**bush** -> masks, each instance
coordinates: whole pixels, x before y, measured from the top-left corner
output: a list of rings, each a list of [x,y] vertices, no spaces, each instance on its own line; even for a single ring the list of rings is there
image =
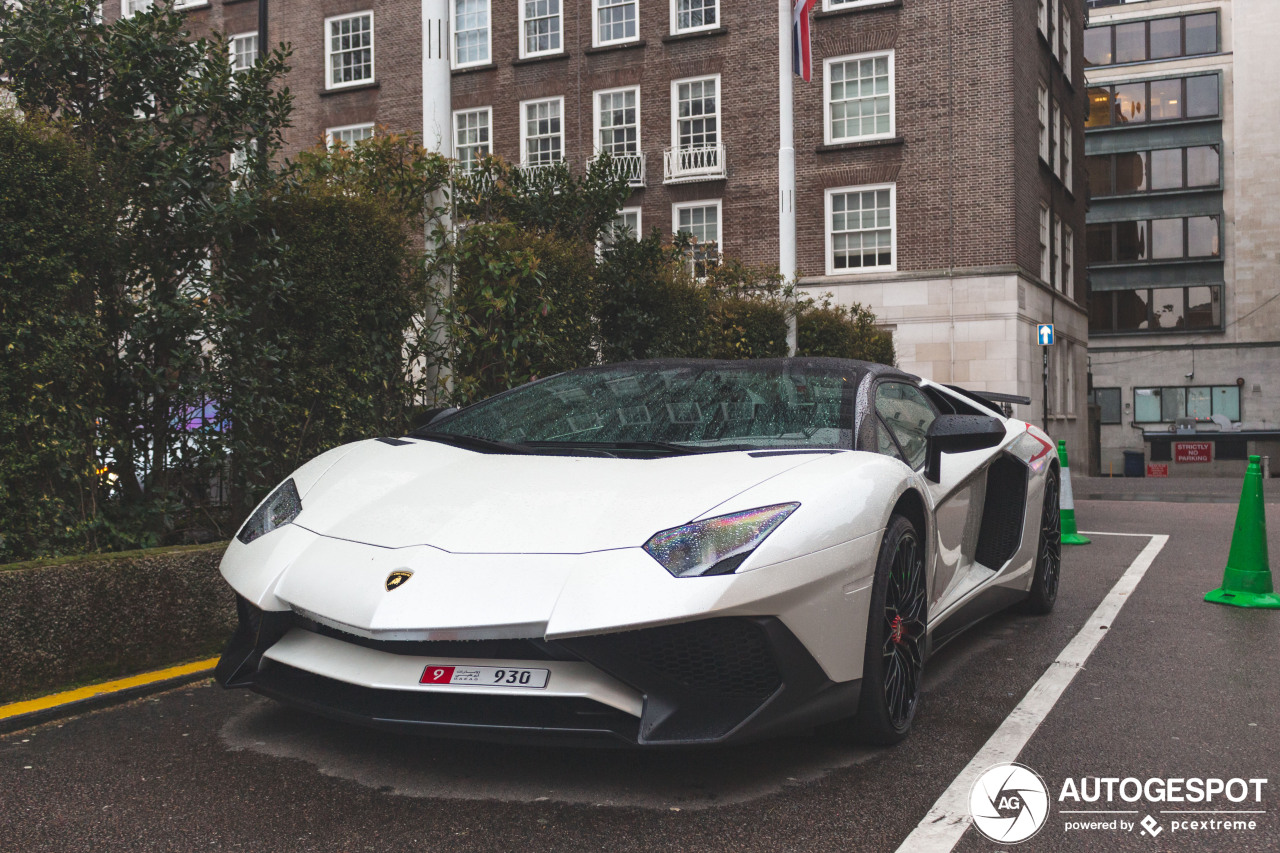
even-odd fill
[[[0,563],[97,548],[94,424],[100,412],[104,339],[96,320],[93,277],[108,229],[93,201],[93,164],[68,135],[48,124],[0,112],[0,246],[6,247],[0,258],[0,453]]]
[[[893,365],[896,361],[892,336],[876,327],[875,315],[858,303],[850,307],[834,306],[825,301],[820,304],[810,304],[802,307],[797,317],[797,355],[822,356],[856,359]]]
[[[664,357],[705,357],[708,353],[708,332],[710,320],[711,291],[688,276],[680,250],[669,245],[655,228],[648,236],[638,240],[627,237],[620,238],[604,251],[599,273],[601,292],[600,330],[602,357],[607,362]]]
[[[239,247],[252,257],[265,253],[255,242],[273,240],[279,252],[277,264],[268,274],[228,277],[223,285],[219,340],[224,411],[230,432],[236,502],[242,511],[295,467],[332,446],[376,435],[400,434],[408,429],[413,399],[405,374],[405,337],[414,316],[426,309],[427,289],[419,252],[400,219],[372,198],[321,186],[298,185],[263,206],[263,225]]]

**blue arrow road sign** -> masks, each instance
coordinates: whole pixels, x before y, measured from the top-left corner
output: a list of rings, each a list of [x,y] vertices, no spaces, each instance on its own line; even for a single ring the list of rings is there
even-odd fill
[[[1052,345],[1054,342],[1054,324],[1038,324],[1038,340],[1041,345]]]

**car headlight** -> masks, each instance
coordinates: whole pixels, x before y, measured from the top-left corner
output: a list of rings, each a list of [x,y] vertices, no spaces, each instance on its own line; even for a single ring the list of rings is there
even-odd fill
[[[293,521],[301,511],[302,507],[300,498],[294,480],[290,478],[283,482],[253,513],[236,536],[240,541],[247,544],[268,533]]]
[[[716,517],[659,532],[650,538],[642,547],[675,577],[687,577],[721,575],[733,572],[800,504],[788,503],[749,510]]]

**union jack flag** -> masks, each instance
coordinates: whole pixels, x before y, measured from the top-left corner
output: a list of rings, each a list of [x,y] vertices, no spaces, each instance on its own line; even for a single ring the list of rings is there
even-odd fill
[[[811,50],[809,26],[809,14],[816,0],[793,0],[792,24],[793,40],[793,70],[796,75],[801,77],[805,82],[809,82],[811,78]]]

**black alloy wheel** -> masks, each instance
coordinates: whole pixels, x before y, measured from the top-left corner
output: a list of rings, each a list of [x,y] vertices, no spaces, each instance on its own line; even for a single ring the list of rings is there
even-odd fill
[[[909,730],[919,702],[926,639],[927,609],[923,541],[912,523],[903,516],[893,516],[882,543],[872,594],[871,613],[858,720],[859,735],[868,742],[887,745],[900,742]]]
[[[1034,579],[1028,598],[1025,603],[1025,609],[1029,612],[1043,615],[1052,611],[1056,602],[1061,574],[1061,524],[1059,480],[1057,471],[1051,468],[1046,472]]]

